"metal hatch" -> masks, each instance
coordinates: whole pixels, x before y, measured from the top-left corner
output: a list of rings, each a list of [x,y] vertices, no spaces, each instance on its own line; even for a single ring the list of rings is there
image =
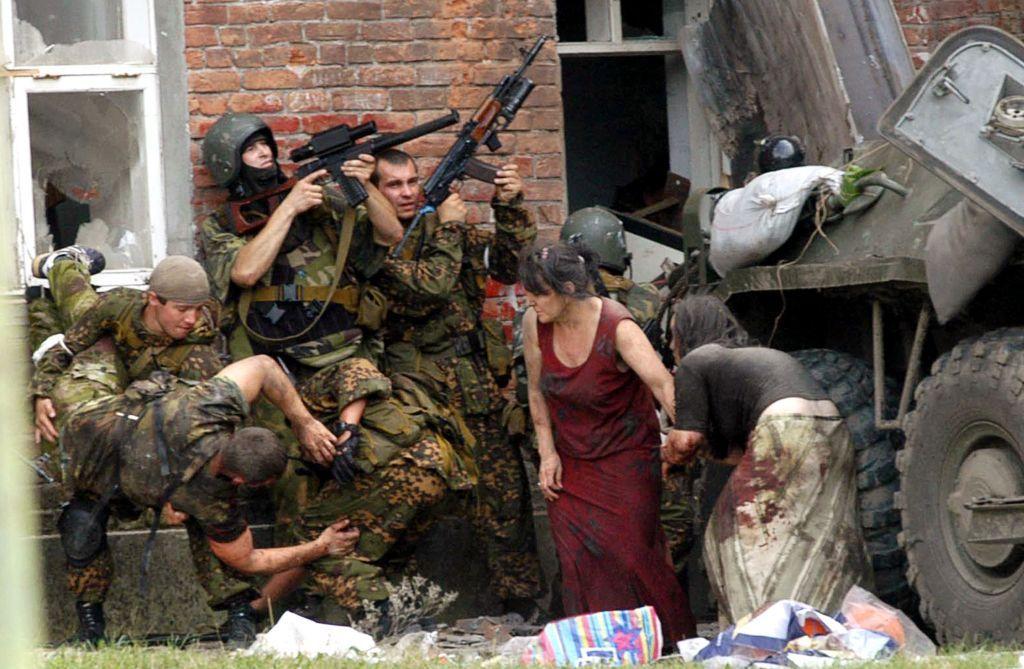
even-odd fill
[[[972,27],[954,34],[942,43],[910,85],[885,113],[879,123],[879,131],[885,138],[1019,233],[1024,235],[1024,44],[1005,32],[991,27]]]

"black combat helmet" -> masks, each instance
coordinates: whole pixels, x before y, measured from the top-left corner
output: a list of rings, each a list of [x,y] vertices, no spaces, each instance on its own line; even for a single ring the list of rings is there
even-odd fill
[[[756,159],[759,173],[764,173],[801,166],[805,165],[806,154],[804,146],[800,138],[796,136],[776,135],[771,135],[759,141]]]
[[[277,157],[277,147],[272,131],[260,117],[247,113],[228,113],[216,121],[207,133],[202,145],[203,160],[215,181],[222,186],[230,188],[237,182],[242,170],[242,151],[251,138],[257,134],[266,139],[276,161]]]

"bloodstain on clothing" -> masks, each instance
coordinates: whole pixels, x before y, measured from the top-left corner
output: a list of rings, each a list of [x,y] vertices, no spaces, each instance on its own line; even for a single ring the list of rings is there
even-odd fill
[[[563,577],[563,600],[566,612],[572,615],[653,605],[669,639],[676,640],[694,636],[695,625],[688,601],[673,573],[659,519],[661,485],[659,452],[660,436],[652,394],[633,370],[619,370],[614,335],[620,321],[631,318],[628,311],[618,303],[602,298],[602,311],[590,356],[580,367],[568,368],[557,359],[553,347],[553,327],[549,324],[538,324],[538,341],[542,357],[541,389],[549,410],[556,448],[562,462],[562,488],[556,501],[549,503],[549,518]]]

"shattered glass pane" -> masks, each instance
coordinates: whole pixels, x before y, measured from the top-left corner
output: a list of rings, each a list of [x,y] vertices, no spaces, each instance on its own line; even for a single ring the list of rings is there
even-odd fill
[[[110,64],[116,63],[145,64],[155,62],[154,53],[146,45],[149,26],[148,0],[15,0],[15,63],[20,66]]]
[[[71,244],[80,244],[99,249],[106,257],[109,270],[149,267],[152,261],[141,91],[118,92],[34,93],[28,97],[37,254]]]

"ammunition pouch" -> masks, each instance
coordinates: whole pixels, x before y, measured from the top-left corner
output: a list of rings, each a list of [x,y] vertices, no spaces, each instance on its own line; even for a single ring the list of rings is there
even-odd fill
[[[488,318],[481,319],[483,347],[488,366],[498,386],[503,387],[507,384],[510,378],[512,365],[512,352],[505,335],[504,325],[498,319]]]
[[[76,496],[63,506],[57,521],[57,528],[59,532],[63,549],[69,564],[78,568],[85,568],[107,547],[106,526],[109,516],[109,509],[105,501]]]
[[[369,330],[379,330],[384,324],[387,314],[387,299],[382,290],[366,283],[360,292],[356,312],[356,324]]]

